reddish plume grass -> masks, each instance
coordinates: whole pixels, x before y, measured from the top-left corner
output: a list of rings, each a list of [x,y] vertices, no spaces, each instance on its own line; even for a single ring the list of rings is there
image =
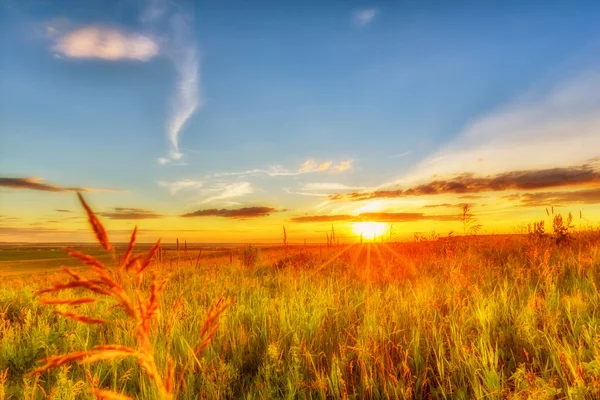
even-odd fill
[[[66,267],[62,270],[72,279],[65,283],[56,283],[49,288],[38,291],[36,295],[61,292],[67,289],[84,289],[96,294],[106,296],[117,303],[112,307],[119,307],[136,326],[133,335],[135,339],[135,347],[116,345],[100,345],[86,351],[79,351],[46,358],[41,361],[42,365],[29,374],[39,374],[72,362],[83,364],[126,357],[134,357],[155,385],[157,399],[172,399],[174,389],[174,378],[176,366],[173,360],[167,355],[167,371],[163,374],[159,369],[155,360],[155,351],[152,339],[152,328],[160,309],[160,296],[169,280],[169,275],[160,279],[157,273],[153,271],[148,297],[142,294],[143,273],[155,258],[160,246],[160,240],[144,255],[132,256],[137,234],[137,225],[132,233],[127,249],[121,259],[119,268],[111,269],[95,258],[72,249],[67,249],[68,254],[89,266],[94,277],[89,279]],[[193,354],[198,355],[208,344],[218,329],[220,316],[230,304],[221,297],[217,303],[211,307],[205,320],[200,335],[200,341]],[[92,228],[98,241],[106,251],[112,250],[104,227],[79,192],[78,197],[86,212]],[[39,302],[46,305],[75,306],[97,302],[95,297],[82,297],[73,299],[43,299]],[[54,310],[54,313],[83,324],[106,324],[105,320],[69,311]],[[122,394],[97,388],[97,380],[93,380],[92,393],[99,399],[131,399]],[[135,302],[128,293],[128,289],[135,291]]]

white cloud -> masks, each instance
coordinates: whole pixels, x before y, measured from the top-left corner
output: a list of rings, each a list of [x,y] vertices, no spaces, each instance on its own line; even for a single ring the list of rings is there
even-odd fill
[[[596,70],[570,80],[544,93],[530,93],[505,107],[475,120],[467,126],[457,138],[444,148],[425,159],[401,179],[390,182],[380,187],[396,184],[407,185],[430,179],[435,175],[440,176],[470,172],[480,174],[492,174],[515,170],[561,167],[581,164],[600,155],[600,70]]]
[[[204,183],[201,181],[187,179],[182,181],[170,182],[157,182],[160,186],[168,188],[171,194],[174,195],[181,191],[189,190],[198,189],[202,187]]]
[[[201,104],[199,89],[200,74],[199,67],[199,61],[196,46],[193,40],[193,35],[185,17],[179,14],[177,14],[171,18],[171,25],[173,33],[171,51],[169,55],[173,62],[177,72],[178,78],[177,86],[172,101],[170,114],[167,127],[167,135],[171,145],[170,157],[175,160],[181,159],[184,155],[180,152],[179,137],[185,124],[196,110]]]
[[[308,183],[302,186],[302,190],[313,191],[319,190],[323,191],[334,190],[360,190],[367,189],[366,187],[354,186],[350,186],[339,183],[331,182],[324,182],[322,183]]]
[[[374,8],[370,8],[372,9],[364,9],[355,11],[353,16],[356,23],[361,26],[365,26],[370,24],[378,14],[378,10]]]
[[[114,61],[119,60],[130,60],[147,61],[159,54],[159,46],[151,37],[136,33],[125,33],[113,28],[106,28],[94,26],[89,26],[81,28],[59,36],[57,30],[50,26],[48,32],[56,37],[52,50],[61,56],[71,58],[94,58]]]
[[[219,193],[201,201],[197,204],[205,204],[217,200],[221,200],[245,196],[254,192],[253,188],[249,182],[240,182],[236,183],[220,185],[219,187],[207,190],[206,192],[214,192]]]

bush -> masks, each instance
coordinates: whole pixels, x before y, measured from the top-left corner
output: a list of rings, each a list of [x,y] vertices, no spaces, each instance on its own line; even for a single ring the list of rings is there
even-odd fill
[[[241,264],[245,267],[254,267],[258,261],[260,254],[260,249],[250,244],[244,248],[241,253],[239,258]]]

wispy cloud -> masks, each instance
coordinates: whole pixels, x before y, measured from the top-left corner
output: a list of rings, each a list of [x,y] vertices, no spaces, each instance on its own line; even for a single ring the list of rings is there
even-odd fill
[[[272,207],[244,207],[246,208],[232,209],[211,209],[199,210],[191,213],[183,214],[182,217],[220,217],[236,219],[244,219],[265,217],[278,210]]]
[[[333,168],[333,171],[338,172],[343,172],[348,170],[352,168],[352,161],[348,160],[347,161],[343,161]]]
[[[203,181],[194,180],[188,179],[172,182],[167,182],[161,181],[157,183],[161,186],[168,188],[169,192],[174,195],[182,191],[194,190],[202,187],[204,183]]]
[[[398,213],[391,212],[387,213],[362,213],[356,216],[347,214],[337,215],[316,215],[296,217],[290,219],[290,222],[303,223],[317,223],[343,221],[356,222],[366,221],[381,222],[413,222],[425,220],[444,221],[455,221],[459,219],[460,215],[428,215],[421,213]]]
[[[353,13],[353,18],[356,23],[361,26],[366,26],[370,24],[375,18],[379,12],[376,8],[370,8],[368,9],[364,9],[358,10]]]
[[[332,182],[317,182],[313,183],[307,183],[302,186],[302,190],[311,191],[319,191],[340,190],[361,190],[366,189],[366,187],[356,186],[349,186],[344,184]]]
[[[298,171],[300,173],[314,172],[321,171],[326,171],[332,165],[332,161],[327,161],[320,163],[316,160],[312,158],[310,158],[304,162]]]
[[[94,58],[114,61],[119,60],[128,60],[147,61],[159,54],[159,47],[156,41],[150,37],[139,33],[127,33],[114,28],[110,28],[95,26],[86,26],[64,34],[56,36],[52,49],[58,55],[69,58],[85,58],[89,59]]]
[[[331,161],[319,161],[311,157],[301,164],[298,169],[292,169],[277,165],[271,166],[267,168],[248,169],[244,171],[230,172],[225,172],[213,174],[212,177],[241,176],[247,176],[266,175],[274,177],[281,176],[296,176],[304,174],[324,172],[326,171],[341,172],[348,170],[352,167],[352,161],[341,161],[337,166]]]
[[[311,215],[309,216],[303,216],[291,218],[289,222],[304,223],[327,222],[345,221],[354,220],[357,218],[351,215]]]
[[[384,190],[377,190],[369,192],[358,192],[347,194],[330,195],[329,200],[348,200],[357,201],[374,199],[446,194],[460,194],[503,191],[512,190],[531,190],[561,187],[574,187],[584,185],[600,185],[600,167],[594,163],[584,164],[584,165],[560,168],[555,168],[536,170],[514,171],[482,177],[477,177],[472,174],[464,174],[448,179],[439,179],[406,189]]]
[[[72,211],[71,210],[63,209],[57,209],[54,211],[62,213],[72,213]]]
[[[165,54],[172,62],[177,74],[177,85],[171,101],[169,115],[167,123],[167,138],[170,144],[169,156],[158,158],[159,164],[165,165],[181,159],[183,155],[180,150],[180,138],[181,132],[188,120],[203,103],[200,93],[200,67],[198,49],[195,40],[192,26],[193,16],[190,12],[183,13],[180,7],[166,0],[149,0],[141,15],[140,20],[147,25],[154,28],[159,25],[167,26]]]
[[[410,185],[427,180],[436,175],[440,177],[476,171],[480,174],[493,174],[513,170],[537,169],[575,165],[600,155],[600,68],[556,85],[551,90],[527,93],[519,99],[498,110],[472,121],[452,142],[417,165],[402,178],[381,186],[384,187],[396,184]]]
[[[223,200],[232,198],[241,197],[250,194],[254,192],[252,185],[248,182],[239,182],[237,183],[228,184],[220,185],[219,187],[207,190],[206,192],[212,192],[217,194],[201,201],[196,204],[204,204],[218,200]]]
[[[128,220],[152,219],[161,218],[164,216],[159,214],[158,214],[153,211],[144,209],[136,208],[128,208],[116,207],[110,212],[101,212],[97,214],[111,219]]]
[[[121,191],[117,189],[89,188],[83,187],[66,187],[42,183],[44,179],[39,177],[15,178],[0,177],[0,187],[6,187],[14,189],[27,189],[52,192],[82,192],[115,191]]]

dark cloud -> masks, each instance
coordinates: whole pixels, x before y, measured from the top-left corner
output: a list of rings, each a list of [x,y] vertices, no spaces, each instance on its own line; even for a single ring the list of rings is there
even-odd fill
[[[342,221],[359,222],[363,221],[384,222],[412,222],[425,220],[444,221],[455,221],[460,219],[460,215],[426,215],[422,213],[396,213],[390,212],[388,213],[363,213],[357,216],[345,215],[317,215],[292,218],[291,222],[307,223],[314,222],[329,222]]]
[[[593,185],[600,184],[600,171],[588,164],[562,168],[555,168],[539,170],[515,171],[484,177],[477,177],[472,174],[464,174],[448,179],[435,180],[421,185],[406,189],[386,190],[379,190],[370,192],[330,195],[329,200],[345,200],[356,201],[373,199],[445,194],[468,194],[486,192],[494,192],[510,190],[531,190],[560,187],[571,187],[583,185]]]
[[[0,186],[15,189],[28,189],[52,192],[80,192],[103,191],[119,191],[115,189],[99,189],[80,187],[64,187],[42,183],[43,178],[34,177],[22,178],[14,178],[0,177]]]
[[[71,210],[61,209],[57,209],[54,211],[64,213],[69,213],[73,212]]]
[[[457,204],[444,203],[440,204],[436,204],[428,205],[423,206],[423,208],[448,208],[461,207],[464,205],[462,204]]]
[[[154,212],[154,211],[137,208],[124,208],[118,207],[114,208],[112,212],[108,212],[98,213],[99,215],[112,219],[137,220],[142,219],[152,219],[161,218],[164,216]]]
[[[233,209],[212,209],[198,210],[191,213],[183,214],[182,217],[208,217],[213,216],[237,219],[241,219],[258,218],[267,216],[273,212],[277,212],[276,208],[268,207],[243,207],[245,208]]]
[[[0,235],[7,234],[7,235],[14,234],[30,234],[37,235],[35,234],[54,233],[59,232],[59,230],[54,228],[34,227],[0,227]]]
[[[589,189],[572,191],[552,192],[525,193],[518,195],[511,195],[510,200],[516,200],[520,202],[520,206],[525,207],[547,207],[574,204],[600,204],[600,188],[593,188]]]

